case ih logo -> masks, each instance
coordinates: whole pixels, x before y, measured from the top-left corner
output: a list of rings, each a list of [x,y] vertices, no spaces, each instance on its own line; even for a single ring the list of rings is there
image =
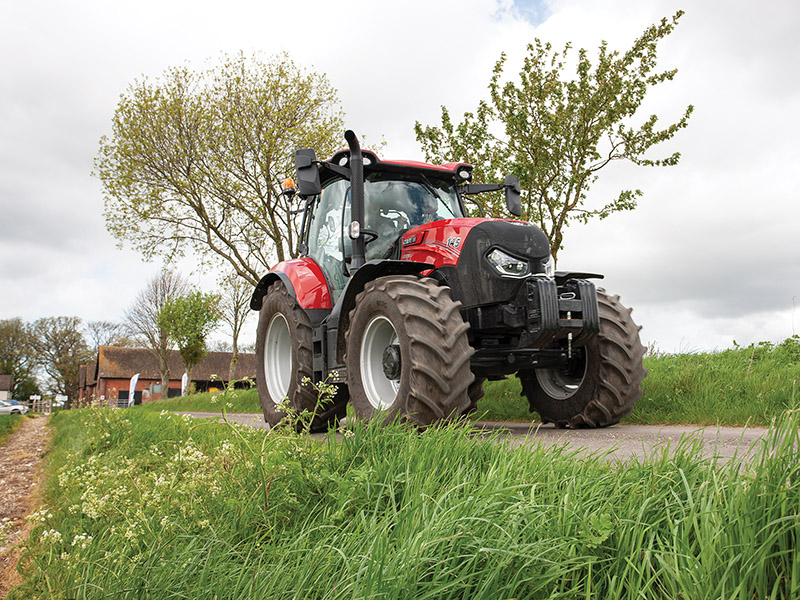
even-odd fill
[[[446,242],[447,246],[453,248],[457,248],[460,246],[462,239],[461,237],[449,237]]]
[[[416,243],[417,239],[417,235],[415,235],[403,240],[403,246],[411,245]]]

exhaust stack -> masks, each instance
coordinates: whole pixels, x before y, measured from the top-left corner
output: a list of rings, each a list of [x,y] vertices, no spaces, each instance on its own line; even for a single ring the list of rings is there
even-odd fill
[[[352,222],[349,228],[349,234],[352,240],[351,273],[365,264],[365,244],[362,232],[364,227],[364,189],[363,160],[359,141],[354,131],[348,129],[344,134],[348,143],[350,154],[349,164],[351,173],[350,185],[351,207],[351,214]]]

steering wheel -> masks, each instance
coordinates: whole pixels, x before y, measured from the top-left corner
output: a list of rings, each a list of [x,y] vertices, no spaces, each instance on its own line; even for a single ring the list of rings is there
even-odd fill
[[[361,234],[365,236],[364,242],[365,246],[374,241],[378,239],[379,236],[377,232],[369,229],[361,229]]]

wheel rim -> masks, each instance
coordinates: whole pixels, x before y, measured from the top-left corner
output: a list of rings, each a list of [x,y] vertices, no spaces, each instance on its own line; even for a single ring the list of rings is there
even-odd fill
[[[269,323],[266,334],[264,354],[264,367],[266,383],[270,397],[276,404],[287,397],[293,372],[291,338],[287,319],[279,313],[273,316]]]
[[[535,373],[540,386],[545,393],[552,398],[559,400],[566,400],[573,396],[580,388],[585,378],[587,358],[585,352],[581,352],[572,357],[566,366],[562,367],[535,369]]]
[[[383,359],[384,353],[389,346],[398,344],[398,339],[396,331],[390,320],[381,316],[377,316],[370,321],[365,329],[361,346],[360,361],[361,377],[366,397],[371,406],[377,410],[386,410],[394,404],[400,384],[400,379],[389,379],[384,372]]]

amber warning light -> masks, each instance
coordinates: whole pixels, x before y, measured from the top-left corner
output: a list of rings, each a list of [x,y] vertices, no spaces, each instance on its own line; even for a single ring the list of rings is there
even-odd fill
[[[283,188],[283,194],[290,197],[294,195],[296,190],[295,189],[295,183],[291,177],[287,177],[284,181],[282,186]]]

